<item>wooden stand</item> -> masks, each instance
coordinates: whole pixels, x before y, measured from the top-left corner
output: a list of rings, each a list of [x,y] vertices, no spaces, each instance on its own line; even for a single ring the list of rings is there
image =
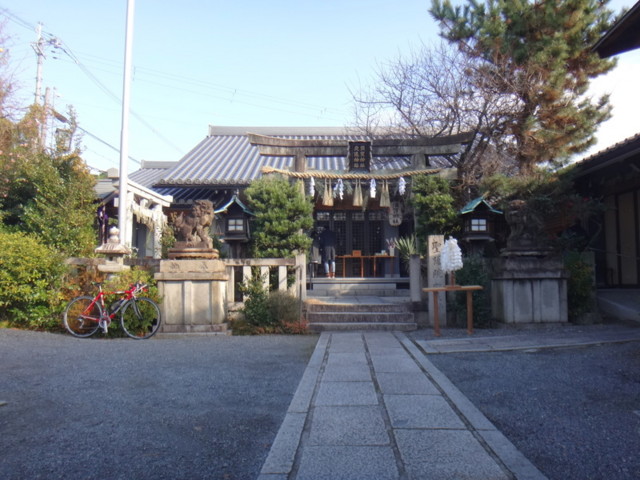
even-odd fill
[[[360,277],[364,279],[364,260],[372,260],[372,265],[373,277],[377,277],[377,259],[391,259],[391,274],[394,274],[395,268],[394,264],[395,256],[387,255],[341,255],[336,257],[338,260],[342,259],[342,276],[345,277],[346,275],[346,259],[351,259],[353,260],[358,259],[360,262]]]
[[[478,290],[482,290],[483,286],[473,285],[466,286],[450,285],[448,286],[423,288],[423,292],[430,292],[433,294],[434,306],[434,332],[435,336],[440,336],[439,310],[438,301],[438,296],[439,292],[459,291],[463,291],[467,292],[467,332],[469,335],[473,334],[473,313],[472,292]]]

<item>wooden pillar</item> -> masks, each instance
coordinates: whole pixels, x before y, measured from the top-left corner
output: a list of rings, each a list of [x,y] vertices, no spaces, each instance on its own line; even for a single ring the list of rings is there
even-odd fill
[[[294,171],[299,172],[305,172],[306,170],[307,164],[306,157],[305,153],[297,152],[295,158],[295,160]]]

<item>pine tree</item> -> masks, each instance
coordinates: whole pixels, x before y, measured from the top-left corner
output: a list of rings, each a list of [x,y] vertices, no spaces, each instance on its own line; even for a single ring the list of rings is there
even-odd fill
[[[291,183],[285,178],[274,176],[267,176],[252,182],[245,192],[248,203],[255,215],[252,236],[252,254],[257,258],[271,258],[290,257],[294,255],[296,251],[305,252],[310,246],[311,240],[303,231],[312,228],[313,222],[312,213],[313,207],[309,200],[305,198],[304,194],[296,185]]]
[[[441,23],[441,36],[456,45],[461,52],[480,63],[481,67],[473,73],[477,87],[496,91],[506,104],[510,104],[511,114],[505,117],[501,127],[502,146],[517,162],[523,175],[532,173],[537,165],[565,160],[572,154],[583,152],[595,142],[594,134],[599,124],[611,116],[608,95],[595,100],[585,96],[591,79],[612,69],[615,65],[614,61],[601,59],[589,49],[611,24],[611,12],[605,8],[607,1],[593,0],[489,0],[485,3],[469,0],[464,7],[452,6],[450,0],[432,0],[431,15]]]

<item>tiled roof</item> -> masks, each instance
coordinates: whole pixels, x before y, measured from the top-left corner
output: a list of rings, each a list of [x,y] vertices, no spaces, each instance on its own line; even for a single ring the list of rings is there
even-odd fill
[[[247,185],[253,180],[259,177],[262,166],[269,166],[279,169],[291,168],[294,157],[263,156],[259,154],[258,148],[250,143],[247,134],[253,133],[291,139],[313,139],[355,141],[372,139],[372,137],[342,128],[323,127],[319,128],[293,127],[289,128],[277,127],[210,127],[209,135],[181,159],[176,166],[166,171],[157,182],[156,186],[189,185],[203,185],[238,186]],[[346,169],[346,148],[345,156],[307,157],[308,170],[337,171]],[[372,171],[387,169],[403,169],[411,166],[411,158],[406,155],[395,156],[373,157],[371,167]]]
[[[99,199],[103,200],[113,194],[116,189],[114,185],[115,180],[110,178],[104,178],[102,179],[98,179],[94,187],[94,191]]]
[[[179,205],[192,203],[196,200],[205,199],[214,201],[217,196],[218,190],[209,187],[191,188],[183,186],[171,186],[169,187],[155,187],[152,189],[162,195],[169,195],[173,197],[173,204]]]
[[[177,164],[174,162],[167,166],[146,166],[143,161],[142,168],[129,174],[129,178],[141,185],[150,188],[157,183],[167,171],[170,168]]]
[[[575,164],[575,173],[578,177],[590,174],[596,171],[622,161],[634,155],[640,154],[640,133],[626,139],[580,161]]]
[[[467,204],[460,210],[459,214],[465,214],[473,212],[478,206],[483,205],[487,208],[490,212],[498,214],[502,214],[503,212],[494,208],[482,197],[478,197]]]

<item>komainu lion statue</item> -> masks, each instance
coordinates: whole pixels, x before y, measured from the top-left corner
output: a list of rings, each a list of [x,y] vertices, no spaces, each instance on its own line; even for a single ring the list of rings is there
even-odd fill
[[[208,200],[196,200],[189,214],[185,216],[184,211],[173,218],[173,224],[175,237],[177,242],[186,242],[186,247],[206,248],[209,249],[213,248],[213,242],[209,234],[209,232],[214,220],[214,212],[213,203]]]

